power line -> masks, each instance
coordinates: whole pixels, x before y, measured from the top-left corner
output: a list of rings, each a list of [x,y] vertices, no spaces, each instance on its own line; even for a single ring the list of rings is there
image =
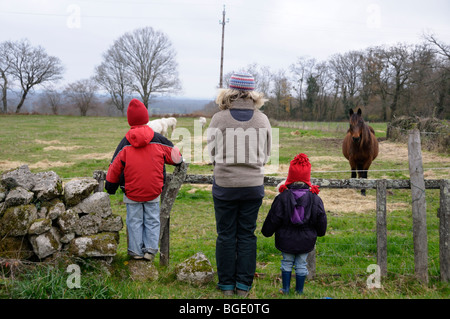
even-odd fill
[[[207,21],[212,20],[208,18],[188,17],[181,17],[183,18],[178,17],[158,16],[138,16],[132,15],[134,16],[102,15],[89,15],[81,14],[80,17],[82,18],[105,19],[130,19],[137,20],[135,19],[144,20],[152,19],[163,20],[173,20],[175,21],[184,20],[201,21],[199,20]],[[0,15],[20,15],[37,16],[60,17],[67,17],[70,15],[66,13],[48,13],[30,12],[8,11],[0,11]]]

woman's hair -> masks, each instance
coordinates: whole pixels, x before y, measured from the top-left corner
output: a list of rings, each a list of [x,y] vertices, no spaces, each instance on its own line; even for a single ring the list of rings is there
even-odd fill
[[[233,89],[219,89],[219,91],[216,99],[216,103],[220,110],[225,110],[230,108],[232,103],[233,102],[238,99],[251,99],[254,103],[255,108],[261,108],[264,104],[268,100],[264,98],[264,95],[255,91],[245,91]]]

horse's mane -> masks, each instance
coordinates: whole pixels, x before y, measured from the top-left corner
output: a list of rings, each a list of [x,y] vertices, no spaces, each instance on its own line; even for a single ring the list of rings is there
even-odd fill
[[[367,125],[363,120],[363,125],[361,137],[362,138],[362,142],[363,144],[370,143],[371,141],[371,137],[370,133],[371,133],[369,125]]]

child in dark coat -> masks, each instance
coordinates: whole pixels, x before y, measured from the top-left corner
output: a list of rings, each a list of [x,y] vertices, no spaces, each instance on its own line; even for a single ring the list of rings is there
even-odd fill
[[[290,289],[291,272],[294,267],[296,278],[296,292],[302,295],[305,279],[308,274],[306,258],[309,252],[313,250],[316,242],[317,236],[324,236],[327,228],[327,219],[323,203],[321,199],[318,195],[319,191],[318,186],[312,185],[310,181],[311,165],[307,156],[303,153],[297,155],[290,163],[289,172],[286,182],[279,187],[280,194],[275,197],[270,210],[266,218],[262,228],[262,234],[266,237],[270,237],[275,233],[275,247],[282,252],[283,258],[281,262],[282,282],[283,288],[279,291],[284,294],[288,294]],[[295,182],[303,182],[298,184]]]

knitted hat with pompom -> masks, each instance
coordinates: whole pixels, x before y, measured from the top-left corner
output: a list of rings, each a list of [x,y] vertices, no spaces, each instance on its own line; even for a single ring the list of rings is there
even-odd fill
[[[293,158],[295,159],[291,160],[287,179],[285,183],[278,188],[280,193],[287,189],[287,185],[297,182],[302,182],[306,184],[310,187],[310,192],[317,194],[319,193],[319,186],[311,184],[310,179],[311,169],[311,165],[308,158],[306,154],[301,153],[297,155]]]

